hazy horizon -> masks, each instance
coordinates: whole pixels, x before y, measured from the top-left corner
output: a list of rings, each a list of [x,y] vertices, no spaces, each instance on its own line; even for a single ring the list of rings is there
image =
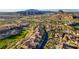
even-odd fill
[[[60,10],[63,10],[65,12],[79,12],[79,9],[35,9],[37,10],[50,11],[56,11],[56,12]],[[0,9],[0,12],[14,12],[21,11],[30,10],[28,9]]]

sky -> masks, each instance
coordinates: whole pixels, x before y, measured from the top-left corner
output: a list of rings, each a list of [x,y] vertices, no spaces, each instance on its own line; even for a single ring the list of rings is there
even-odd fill
[[[26,9],[0,9],[0,12],[12,12],[21,11],[28,10]]]
[[[7,12],[5,11],[10,12],[19,11],[29,9],[78,9],[79,5],[79,0],[0,0],[0,12]]]

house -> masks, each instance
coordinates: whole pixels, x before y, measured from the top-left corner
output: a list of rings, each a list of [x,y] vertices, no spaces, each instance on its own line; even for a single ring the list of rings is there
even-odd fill
[[[19,34],[23,28],[23,27],[27,27],[29,25],[27,24],[8,24],[0,26],[0,39],[3,39],[7,37],[11,37],[10,36]]]

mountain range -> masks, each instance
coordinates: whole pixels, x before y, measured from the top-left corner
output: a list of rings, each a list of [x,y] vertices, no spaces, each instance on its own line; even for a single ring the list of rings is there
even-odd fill
[[[13,12],[0,12],[0,18],[9,17],[18,17],[31,15],[37,15],[49,13],[54,13],[59,12],[59,9],[49,9],[48,11],[47,9],[43,10],[32,9],[28,9],[28,10],[19,11]],[[65,12],[74,13],[79,13],[79,10],[77,9],[60,9],[61,10]]]

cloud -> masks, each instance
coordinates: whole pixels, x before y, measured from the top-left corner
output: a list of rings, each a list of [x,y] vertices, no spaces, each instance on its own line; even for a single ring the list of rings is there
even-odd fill
[[[71,9],[76,8],[77,9],[79,4],[79,0],[75,0],[76,1],[72,2],[73,0],[72,1],[70,0],[0,0],[0,9],[64,9],[62,8],[67,9]]]

